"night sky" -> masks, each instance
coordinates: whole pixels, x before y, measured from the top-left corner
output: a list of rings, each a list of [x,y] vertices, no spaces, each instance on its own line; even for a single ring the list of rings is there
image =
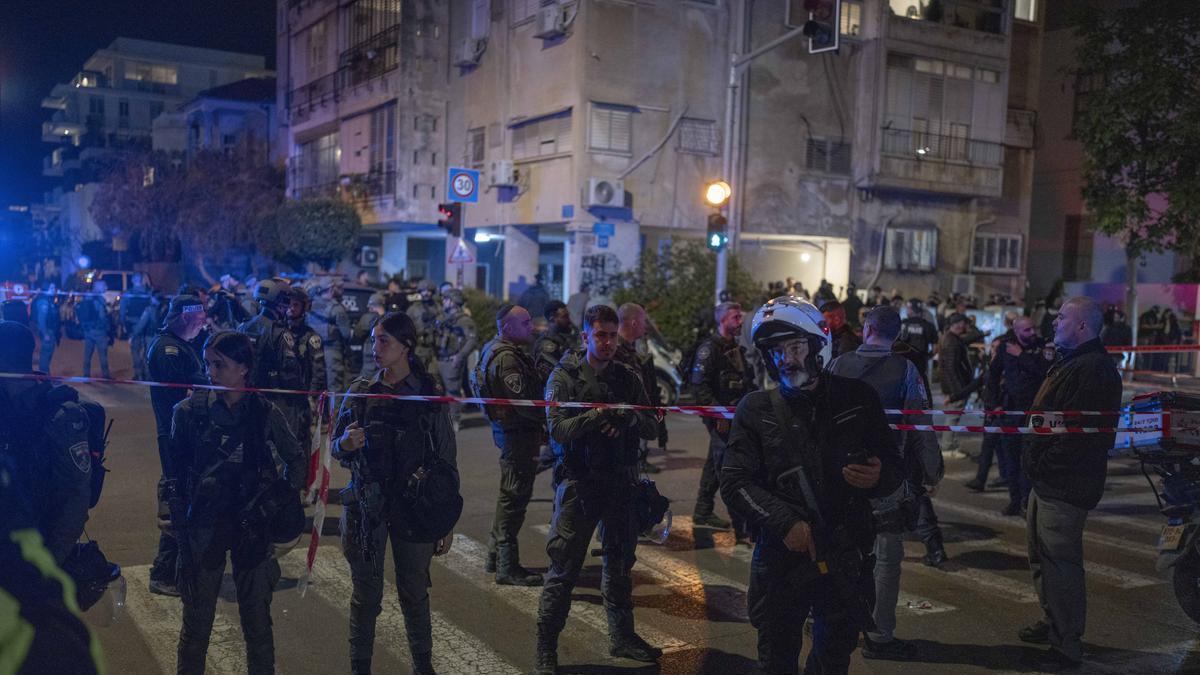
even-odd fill
[[[54,84],[69,81],[93,52],[109,45],[118,36],[257,54],[267,58],[267,68],[274,68],[275,0],[88,0],[20,0],[7,4],[0,20],[0,206],[41,201],[41,192],[51,183],[41,177],[41,161],[54,147],[41,141],[40,127],[53,111],[40,108],[40,103]]]

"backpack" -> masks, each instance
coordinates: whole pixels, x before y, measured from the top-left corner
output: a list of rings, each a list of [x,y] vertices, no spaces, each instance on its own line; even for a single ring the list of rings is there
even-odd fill
[[[494,396],[487,385],[487,371],[495,357],[504,350],[514,350],[506,345],[501,345],[498,339],[486,346],[475,367],[468,375],[470,389],[476,397],[489,398]],[[486,419],[490,422],[499,422],[504,416],[505,410],[502,406],[482,405],[483,412]]]
[[[92,297],[85,297],[82,301],[77,303],[75,307],[75,317],[79,324],[86,326],[100,322],[100,313],[97,307],[96,300]]]

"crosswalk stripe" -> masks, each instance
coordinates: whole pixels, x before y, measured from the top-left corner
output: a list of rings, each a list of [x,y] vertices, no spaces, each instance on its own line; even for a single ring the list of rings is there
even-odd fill
[[[455,534],[454,543],[448,554],[435,558],[435,562],[442,565],[486,593],[499,595],[510,605],[536,621],[541,592],[539,587],[497,586],[492,577],[483,571],[487,551],[486,546],[462,534]],[[604,637],[608,635],[607,619],[603,608],[585,601],[573,600],[564,634],[583,644],[590,645],[598,653],[607,654],[607,640],[598,644],[592,631],[599,631]],[[661,648],[666,652],[677,651],[689,646],[688,642],[643,623],[637,627],[638,633],[650,643]],[[592,630],[583,630],[584,625]]]
[[[1084,559],[1084,566],[1086,573],[1102,583],[1124,589],[1144,587],[1163,584],[1166,580],[1128,571]],[[1028,552],[1026,547],[1009,543],[998,538],[993,539],[956,542],[950,545],[965,548],[995,550],[1009,555],[1027,558]]]
[[[1025,529],[1025,521],[1017,518],[1004,516],[995,511],[944,500],[935,500],[935,511],[943,513],[954,513],[959,517],[1001,526],[1010,529]],[[1084,541],[1116,549],[1128,554],[1142,557],[1157,558],[1157,551],[1153,546],[1141,544],[1123,539],[1085,531],[1083,535]]]
[[[1097,508],[1103,509],[1108,506],[1140,506],[1145,507],[1158,508],[1158,504],[1152,493],[1144,489],[1142,491],[1117,495],[1106,494],[1102,498]]]
[[[749,589],[746,584],[706,570],[698,565],[680,560],[652,546],[643,545],[638,548],[637,556],[639,561],[643,561],[650,565],[659,565],[660,561],[669,560],[662,565],[670,569],[681,570],[682,575],[698,575],[702,579],[707,579],[704,585],[728,586],[744,593]],[[918,610],[924,614],[938,613],[957,610],[955,606],[944,603],[936,602],[901,591],[898,597],[897,607]],[[752,560],[753,549],[738,545],[723,545],[709,549],[719,554],[748,564]],[[693,533],[693,522],[689,516],[680,516],[673,519],[673,531],[681,535]]]
[[[145,639],[162,673],[171,673],[176,671],[176,656],[182,620],[182,604],[181,599],[151,594],[148,589],[149,579],[149,565],[123,567],[122,573],[126,580],[126,610]],[[206,672],[215,675],[236,675],[247,672],[245,645],[239,621],[236,617],[236,604],[218,601],[206,661]],[[226,607],[232,607],[233,617],[225,616]]]
[[[1087,518],[1089,522],[1097,522],[1110,525],[1129,528],[1157,534],[1161,531],[1162,523],[1146,519],[1108,513],[1096,509],[1089,511]],[[1000,492],[985,492],[977,496],[996,502],[1009,502],[1009,494]]]
[[[520,670],[507,662],[480,639],[458,628],[437,610],[431,610],[434,666],[441,672],[487,675],[519,675]],[[321,547],[314,561],[313,576],[315,583],[309,589],[348,617],[353,585],[349,565],[338,547]],[[404,617],[399,607],[393,582],[385,577],[385,593],[381,612],[377,619],[376,646],[382,646],[394,659],[411,666],[411,657],[406,638]],[[280,563],[295,577],[304,570],[305,549],[288,553]]]
[[[973,590],[984,590],[1010,601],[1025,604],[1038,603],[1038,597],[1029,583],[1016,580],[1004,575],[968,567],[960,567],[952,569],[929,567],[920,562],[911,562],[906,560],[903,564],[904,569],[928,577],[944,580],[948,579],[961,584]]]

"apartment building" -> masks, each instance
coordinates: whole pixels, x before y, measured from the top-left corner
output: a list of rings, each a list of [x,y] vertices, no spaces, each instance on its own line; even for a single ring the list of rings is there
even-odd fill
[[[279,139],[278,118],[276,111],[276,81],[274,77],[257,77],[243,80],[205,90],[187,102],[158,116],[153,122],[152,141],[153,149],[189,157],[202,150],[247,153],[258,163],[283,163],[287,154]]]
[[[202,91],[244,79],[267,75],[264,57],[258,56],[120,37],[88,58],[79,72],[68,82],[55,85],[41,106],[53,112],[42,128],[42,140],[56,146],[43,161],[43,175],[62,179],[60,184],[45,196],[47,210],[57,218],[68,243],[63,267],[72,271],[85,243],[104,238],[87,211],[96,190],[94,161],[117,149],[150,149],[154,120],[166,111],[175,109]]]
[[[465,238],[475,260],[465,268],[467,283],[504,295],[519,293],[538,273],[562,297],[587,284],[598,295],[647,248],[703,235],[708,209],[700,199],[705,182],[725,177],[734,187],[730,218],[739,224],[738,255],[763,282],[792,276],[813,287],[819,282],[873,284],[924,297],[930,290],[1023,294],[1036,118],[1041,31],[1036,0],[846,0],[840,23],[842,46],[836,53],[810,55],[804,39],[792,40],[752,62],[735,81],[729,176],[723,176],[730,47],[743,54],[801,24],[800,1],[749,4],[740,0],[456,0],[440,3],[393,0],[400,25],[364,22],[396,33],[398,64],[390,66],[384,50],[366,61],[359,85],[350,85],[353,44],[344,25],[350,6],[291,0],[281,3],[281,61],[293,63],[288,91],[292,163],[305,175],[288,181],[294,195],[343,194],[362,202],[385,272],[453,279],[444,262],[448,244],[436,224],[435,203],[445,200],[446,167],[461,166],[481,171],[480,201],[464,205]],[[350,109],[346,92],[356,87],[371,101]],[[389,101],[397,105],[394,127],[389,120]]]

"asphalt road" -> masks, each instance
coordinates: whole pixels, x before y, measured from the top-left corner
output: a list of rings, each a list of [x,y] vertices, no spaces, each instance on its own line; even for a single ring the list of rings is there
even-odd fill
[[[751,550],[733,544],[731,534],[691,528],[689,518],[706,446],[705,432],[696,418],[670,418],[671,448],[653,461],[666,469],[656,477],[663,493],[672,498],[675,529],[666,545],[639,545],[635,597],[638,629],[647,640],[667,648],[659,670],[607,656],[606,630],[599,592],[599,558],[587,561],[559,652],[562,673],[659,672],[674,674],[752,672],[756,636],[746,617],[745,594]],[[975,465],[964,459],[949,458],[946,482],[935,500],[952,560],[941,571],[921,565],[922,545],[911,541],[904,564],[897,636],[919,641],[920,663],[865,661],[856,653],[852,673],[979,673],[1016,671],[1026,647],[1015,638],[1015,630],[1040,616],[1026,563],[1024,521],[999,515],[1008,495],[1001,490],[970,494],[961,484],[974,475]],[[1161,522],[1151,493],[1134,462],[1113,460],[1105,499],[1089,517],[1085,538],[1089,598],[1085,669],[1089,673],[1200,673],[1197,627],[1177,606],[1169,583],[1155,571],[1155,541]],[[101,637],[111,673],[173,672],[180,617],[179,602],[146,592],[147,572],[156,544],[154,489],[159,470],[148,398],[144,390],[117,385],[80,385],[81,391],[105,404],[114,420],[106,491],[86,530],[125,569],[128,602],[113,621],[103,601],[88,614]],[[532,670],[538,590],[495,586],[482,568],[498,478],[496,452],[486,426],[470,426],[459,432],[459,463],[467,503],[452,551],[432,564],[435,663],[443,673],[520,673]],[[319,673],[348,671],[347,616],[350,582],[337,539],[337,507],[330,507],[313,574],[315,583],[302,598],[294,586],[305,565],[299,548],[283,559],[285,581],[272,602],[277,660],[280,673]],[[223,592],[209,654],[209,673],[238,673],[246,668],[231,582]],[[409,672],[402,620],[390,581],[376,644],[376,672]],[[534,569],[545,569],[544,532],[551,513],[549,475],[539,478],[522,537],[523,562]],[[78,374],[78,343],[65,342],[55,359],[55,374]],[[113,358],[116,377],[129,375],[127,349],[119,342]],[[338,469],[333,485],[345,485],[346,474]]]

